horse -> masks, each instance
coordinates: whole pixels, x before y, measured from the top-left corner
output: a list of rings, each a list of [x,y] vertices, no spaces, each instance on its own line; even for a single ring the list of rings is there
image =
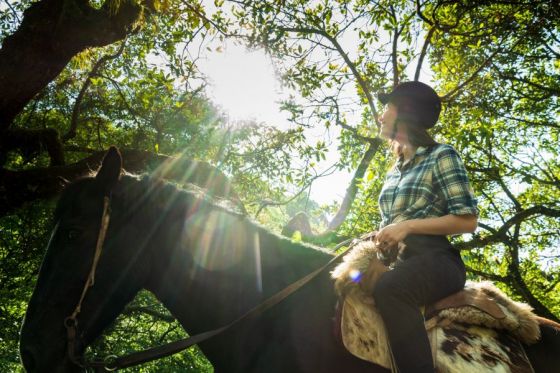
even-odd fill
[[[66,325],[71,314],[79,332],[76,337],[75,352],[79,356],[122,311],[142,288],[152,292],[180,323],[188,334],[193,335],[225,325],[298,279],[329,262],[334,255],[323,249],[282,237],[253,222],[244,215],[201,195],[153,178],[122,174],[122,158],[116,148],[110,148],[97,174],[77,180],[67,186],[61,195],[54,213],[54,226],[34,291],[28,305],[21,332],[20,353],[24,368],[29,372],[79,372],[84,370],[69,356]],[[329,272],[323,271],[291,296],[257,317],[243,320],[224,332],[200,343],[199,347],[217,372],[388,372],[388,370],[353,356],[344,349],[333,333],[332,316],[337,299]],[[543,321],[541,342],[527,347],[527,353],[537,372],[560,372],[560,325]],[[96,246],[107,207],[110,211],[101,257],[96,256]],[[92,286],[84,288],[94,262],[97,263]]]

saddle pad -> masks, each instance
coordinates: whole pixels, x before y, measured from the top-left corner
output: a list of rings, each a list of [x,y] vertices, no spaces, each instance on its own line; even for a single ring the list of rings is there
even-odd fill
[[[433,356],[438,373],[489,372],[497,372],[534,373],[532,368],[519,341],[507,333],[499,333],[495,330],[477,326],[469,326],[444,320],[434,323],[432,319],[431,327],[428,333],[431,344]],[[373,299],[354,293],[347,296],[342,306],[341,327],[341,335],[343,344],[349,352],[361,359],[375,363],[390,370],[392,363],[384,325],[380,316],[373,304]]]
[[[487,328],[454,323],[444,326],[437,326],[428,333],[436,367],[437,373],[466,373],[491,372],[496,373],[500,372],[509,373],[535,373],[520,341],[510,334]]]
[[[369,361],[384,367],[390,369],[391,365],[391,354],[388,346],[385,328],[381,317],[375,308],[371,298],[361,297],[357,294],[346,296],[342,306],[341,325],[340,330],[343,344],[350,353],[364,360]],[[359,297],[363,299],[355,299]]]

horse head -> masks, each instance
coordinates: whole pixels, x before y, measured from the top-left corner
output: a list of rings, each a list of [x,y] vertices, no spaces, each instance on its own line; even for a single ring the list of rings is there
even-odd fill
[[[88,344],[113,320],[141,287],[143,272],[141,266],[143,258],[141,252],[133,252],[134,244],[128,240],[135,236],[121,226],[122,214],[113,214],[104,240],[101,244],[103,251],[93,277],[94,283],[89,286],[85,284],[91,273],[97,244],[102,227],[104,200],[110,196],[120,180],[122,160],[117,148],[111,148],[106,155],[96,176],[82,179],[69,185],[62,194],[55,211],[55,224],[39,274],[37,283],[28,306],[21,332],[20,349],[23,365],[27,371],[64,372],[80,371],[80,367],[70,360],[67,353],[67,324],[76,324],[77,330],[75,349],[79,356]],[[72,320],[65,320],[73,315]],[[120,285],[128,282],[128,286]]]
[[[64,372],[79,371],[84,350],[120,313],[141,289],[148,289],[174,314],[189,332],[197,332],[232,319],[248,309],[264,296],[260,274],[260,264],[257,228],[247,223],[243,215],[203,200],[196,192],[183,190],[156,178],[122,175],[121,156],[116,148],[110,148],[96,176],[78,180],[68,185],[61,195],[54,216],[55,224],[21,330],[20,351],[23,364],[27,371]],[[191,307],[192,302],[203,301],[200,307]],[[93,286],[86,284],[93,273]],[[100,259],[94,266],[96,254]],[[75,343],[70,335],[75,332]],[[104,209],[111,212],[104,216]],[[213,312],[201,307],[208,306]]]

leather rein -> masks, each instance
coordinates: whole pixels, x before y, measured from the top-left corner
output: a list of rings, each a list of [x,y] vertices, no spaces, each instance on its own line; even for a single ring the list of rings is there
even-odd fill
[[[104,201],[102,218],[91,268],[78,302],[72,314],[64,319],[64,325],[67,331],[67,356],[75,364],[83,368],[92,368],[98,371],[111,371],[138,365],[174,354],[213,337],[229,329],[242,321],[257,317],[270,308],[279,303],[308,283],[329,267],[355,246],[359,240],[353,239],[347,239],[336,246],[333,251],[348,244],[348,248],[333,258],[326,264],[289,285],[228,324],[218,328],[159,346],[118,357],[114,355],[109,355],[105,359],[88,361],[81,355],[77,354],[79,338],[77,317],[81,311],[81,307],[89,288],[94,285],[95,275],[98,263],[101,256],[110,218],[110,197],[105,196]]]

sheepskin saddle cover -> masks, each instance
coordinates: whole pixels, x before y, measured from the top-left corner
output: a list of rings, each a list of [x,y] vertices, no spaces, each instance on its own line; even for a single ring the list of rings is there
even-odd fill
[[[470,293],[469,300],[486,298],[496,303],[498,312],[488,313],[474,303],[468,302],[464,305],[453,302],[438,302],[440,307],[426,307],[432,310],[432,318],[427,321],[426,325],[434,359],[438,372],[473,372],[477,371],[500,372],[533,372],[520,342],[529,344],[537,341],[540,337],[540,330],[536,318],[528,305],[513,301],[489,282],[469,283],[465,285]],[[335,288],[342,300],[341,321],[340,329],[343,344],[353,355],[391,369],[391,356],[383,323],[371,296],[371,284],[361,284],[360,280],[364,277],[374,281],[380,277],[367,271],[385,271],[389,269],[382,265],[377,257],[377,252],[372,242],[368,241],[357,245],[332,272],[332,276],[335,280]],[[442,309],[441,304],[452,307]]]

